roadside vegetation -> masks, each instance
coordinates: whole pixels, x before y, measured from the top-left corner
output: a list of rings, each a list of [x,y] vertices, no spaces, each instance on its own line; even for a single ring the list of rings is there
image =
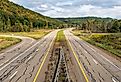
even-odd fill
[[[67,45],[65,45],[66,43],[65,34],[64,36],[63,30],[60,30],[57,34],[56,39],[54,44],[52,53],[50,55],[49,63],[47,69],[47,71],[45,73],[45,82],[54,82],[56,79],[56,82],[70,82],[67,80],[72,79],[67,77],[66,63],[68,62],[65,62],[65,59],[67,60],[66,57],[67,59]],[[64,53],[65,53],[63,56],[61,55]],[[64,60],[64,56],[65,58]],[[56,76],[57,74],[57,78]],[[61,57],[62,56],[62,59]]]
[[[0,0],[0,32],[28,32],[32,30],[33,29],[38,29],[47,28],[45,29],[52,28],[50,29],[56,28],[61,24],[63,24],[63,22],[59,21],[59,20],[44,16],[39,13],[35,12],[25,8],[24,7],[9,1],[10,0]]]
[[[56,42],[60,42],[65,41],[65,36],[63,32],[63,30],[61,30],[57,33]]]
[[[98,33],[117,33],[121,32],[121,20],[109,18],[105,18],[95,17],[79,17],[75,18],[57,18],[60,20],[68,24],[68,27],[73,27],[79,29],[84,30],[84,32],[95,33],[93,32]]]
[[[80,37],[82,39],[94,45],[104,49],[112,53],[113,54],[118,55],[116,56],[121,57],[121,33],[91,33],[93,34],[87,33],[82,33],[83,31],[82,31],[77,30],[73,31],[73,34]]]
[[[0,35],[0,50],[4,49],[10,46],[20,42],[21,40],[16,38],[8,37],[1,37]]]
[[[24,36],[36,39],[36,40],[41,38],[53,30],[45,29],[41,29],[39,30],[35,30],[32,32],[11,32],[3,33],[1,32],[0,34],[5,35],[3,34],[12,35]]]

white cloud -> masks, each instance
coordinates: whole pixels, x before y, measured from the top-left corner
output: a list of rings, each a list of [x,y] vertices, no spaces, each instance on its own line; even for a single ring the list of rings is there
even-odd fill
[[[71,5],[74,3],[70,2],[59,2],[55,5],[58,6],[65,6],[68,5],[66,6]]]
[[[106,17],[121,18],[121,0],[9,0],[19,4],[25,6],[23,7],[29,8],[42,14],[47,16],[54,17],[74,17],[89,16],[93,16]]]
[[[105,8],[91,5],[81,5],[80,8],[80,12],[81,10],[80,15],[81,13],[86,14],[83,16],[94,16],[107,17],[112,17],[117,18],[121,16],[121,12],[120,9],[121,11],[121,6],[115,6],[111,8]]]
[[[41,4],[41,7],[43,8],[47,8],[49,7],[45,4]]]

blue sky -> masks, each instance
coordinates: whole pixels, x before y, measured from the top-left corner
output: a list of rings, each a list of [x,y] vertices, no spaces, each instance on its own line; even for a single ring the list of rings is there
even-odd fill
[[[105,17],[109,17],[121,19],[121,0],[8,0],[18,4],[35,11],[40,13],[46,16],[55,17],[81,17],[90,16]]]

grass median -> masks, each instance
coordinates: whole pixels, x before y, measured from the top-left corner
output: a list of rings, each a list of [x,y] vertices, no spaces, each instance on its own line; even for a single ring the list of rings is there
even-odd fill
[[[62,42],[66,40],[65,37],[63,30],[61,30],[57,33],[56,42]]]
[[[82,39],[88,42],[89,42],[89,43],[104,49],[108,51],[109,52],[110,52],[115,55],[119,57],[121,57],[121,33],[91,33],[93,34],[87,33],[82,33],[82,31],[76,30],[72,32],[74,33],[73,34],[80,37]]]
[[[21,40],[17,38],[7,37],[1,37],[0,35],[0,52],[3,48],[4,49],[15,44],[19,43]]]

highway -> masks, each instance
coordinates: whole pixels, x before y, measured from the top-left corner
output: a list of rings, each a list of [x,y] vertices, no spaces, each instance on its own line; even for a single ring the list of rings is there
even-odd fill
[[[16,45],[4,50],[0,52],[1,53],[0,56],[0,82],[34,82],[32,81],[36,82],[36,78],[38,77],[37,73],[38,74],[44,64],[45,61],[50,49],[52,46],[56,36],[57,32],[57,31],[57,30],[50,33],[41,39],[37,41],[35,41],[31,39],[21,37],[22,41],[22,42]]]
[[[75,69],[77,72],[77,82],[121,82],[121,62],[110,56],[105,53],[99,49],[93,46],[86,42],[75,36],[71,33],[71,30],[65,30],[64,33],[68,42],[69,47],[70,46],[72,53],[73,51],[73,56],[77,62],[78,66],[78,68],[81,70],[77,70],[76,66]],[[84,79],[80,78],[83,76]]]
[[[14,37],[22,39],[22,42],[18,43],[18,44],[1,51],[0,52],[0,82],[44,82],[45,78],[45,74],[48,65],[51,52],[54,47],[53,48],[55,37],[56,39],[57,32],[60,30],[55,30],[45,36],[39,40],[35,40],[27,37],[11,36]],[[65,29],[64,32],[67,42],[70,54],[69,55],[69,59],[71,59],[73,66],[68,68],[73,68],[75,76],[76,81],[74,82],[121,82],[121,62],[118,60],[114,58],[98,48],[82,40],[76,36],[71,33],[71,29]],[[3,36],[10,37],[9,35],[5,35]]]

